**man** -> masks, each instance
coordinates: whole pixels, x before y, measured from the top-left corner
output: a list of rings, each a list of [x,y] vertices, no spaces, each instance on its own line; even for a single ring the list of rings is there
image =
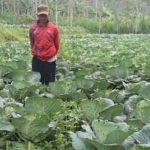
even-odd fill
[[[40,4],[37,9],[37,22],[36,22],[30,26],[29,31],[29,37],[31,49],[31,54],[33,55],[32,62],[32,71],[39,72],[41,75],[40,83],[48,85],[50,82],[54,82],[55,81],[56,61],[56,56],[58,52],[59,48],[60,41],[59,32],[57,26],[56,26],[50,22],[49,21],[48,17],[49,13],[48,8],[46,5],[42,4]]]

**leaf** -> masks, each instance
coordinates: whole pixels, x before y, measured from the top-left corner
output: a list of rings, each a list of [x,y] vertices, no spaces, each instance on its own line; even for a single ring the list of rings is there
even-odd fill
[[[109,70],[108,73],[108,75],[109,73],[112,79],[113,80],[120,79],[124,79],[128,77],[128,76],[132,74],[132,72],[130,68],[127,68],[123,66],[120,66]]]
[[[144,125],[141,120],[137,119],[129,119],[125,121],[125,122],[131,126],[135,127],[133,128],[141,129],[143,126]]]
[[[107,108],[101,112],[100,111],[100,115],[99,113],[100,117],[106,120],[111,120],[112,121],[114,117],[118,116],[119,115],[123,112],[123,106],[122,105],[118,105],[116,104],[112,106],[108,108]]]
[[[139,94],[143,96],[149,97],[149,94],[147,89],[149,89],[150,85],[150,83],[146,81],[141,81],[137,83],[133,83],[125,84],[124,82],[124,86],[127,92],[135,94]],[[145,95],[148,94],[148,96]]]
[[[150,106],[149,102],[145,101],[146,100],[141,100],[136,106],[136,107],[132,113],[132,114],[135,118],[140,120],[144,123],[150,123],[150,115],[146,115],[150,113]]]
[[[30,147],[30,150],[42,150],[42,148],[40,148],[40,147],[35,145],[32,143],[28,142],[28,144],[21,142],[13,142],[11,141],[9,148],[9,150],[27,150],[28,148],[29,147]],[[30,146],[28,146],[29,144]]]
[[[127,116],[126,115],[122,113],[122,114],[113,118],[113,122],[116,123],[124,122],[126,120]]]
[[[32,86],[27,87],[16,90],[13,92],[12,93],[13,96],[11,96],[15,98],[13,99],[15,99],[22,102],[23,101],[24,101],[26,97],[30,97],[35,95],[36,97],[37,93],[36,95],[36,91],[38,87],[36,85],[32,85]]]
[[[136,95],[132,95],[132,96],[127,99],[129,100],[126,100],[124,104],[124,108],[126,113],[129,114],[135,109],[136,105],[142,98],[140,96]]]
[[[15,131],[15,127],[8,121],[4,119],[0,118],[0,131],[5,131],[14,132]]]
[[[0,79],[0,90],[4,89],[5,87],[5,85],[3,79]]]
[[[74,149],[77,150],[123,150],[123,146],[114,144],[103,144],[97,141],[96,142],[96,138],[97,137],[93,136],[93,131],[91,135],[91,130],[89,133],[88,131],[84,132],[79,131],[76,133],[70,132],[70,135],[72,139],[72,144]]]
[[[124,84],[124,86],[126,90],[128,93],[137,94],[139,93],[139,89],[140,89],[143,83],[137,82],[139,83],[134,83]]]
[[[95,99],[96,100],[99,102],[100,106],[100,111],[106,110],[105,109],[110,107],[114,105],[114,103],[111,99],[107,98],[103,98],[100,97]]]
[[[6,102],[6,100],[0,96],[0,108],[3,108]]]
[[[134,146],[134,147],[129,150],[149,150],[149,147],[136,146]]]
[[[93,121],[94,119],[98,118],[100,109],[99,106],[99,102],[95,100],[88,100],[81,102],[80,106],[83,111],[83,113],[85,116],[89,121]]]
[[[52,120],[52,118],[55,114],[61,110],[61,101],[56,99],[47,98],[35,97],[29,97],[25,103],[25,112],[23,113],[21,118],[12,119],[12,122],[20,133],[20,138],[25,138],[29,140],[31,140],[35,142],[39,142],[45,138],[51,131],[50,129],[49,131],[49,127],[50,117]]]
[[[75,80],[75,84],[78,89],[88,89],[92,88],[95,83],[95,81],[93,80],[88,80],[84,78],[78,78],[76,79]]]
[[[93,87],[95,89],[102,90],[106,90],[110,84],[110,82],[109,84],[106,80],[102,79],[101,80],[95,83]]]
[[[109,98],[115,102],[115,103],[119,103],[123,101],[126,95],[125,91],[123,90],[120,91],[115,89],[116,90],[111,91],[108,97]]]
[[[26,81],[32,83],[32,84],[36,84],[40,82],[41,75],[39,74],[41,73],[31,71],[29,73],[28,71],[25,77]]]
[[[22,89],[26,87],[30,87],[31,85],[29,82],[25,81],[14,81],[13,83],[12,81],[12,86],[14,86],[17,90]]]
[[[136,75],[132,75],[128,76],[127,80],[129,81],[127,82],[137,82],[141,81],[141,76],[140,78],[138,74]]]
[[[124,140],[123,144],[122,144],[125,149],[125,150],[129,150],[134,146],[135,142],[134,138],[131,136],[133,135],[130,136]]]
[[[79,133],[76,133],[70,132],[70,136],[72,139],[72,145],[75,150],[96,150],[92,145],[85,143],[84,139],[80,138],[78,134]]]
[[[47,90],[53,94],[54,95],[58,96],[59,95],[63,95],[70,94],[76,92],[76,87],[72,84],[68,84],[62,81],[57,81],[59,82],[54,82],[50,83],[48,87],[47,86]]]
[[[39,118],[36,117],[28,118],[24,116],[25,117],[15,118],[17,119],[12,119],[12,123],[15,127],[21,134],[20,133],[20,138],[23,138],[21,137],[28,139],[26,140],[31,140],[35,142],[39,142],[44,139],[45,139],[47,135],[50,131],[49,130],[48,123],[49,125],[49,120],[44,116],[42,116]],[[27,116],[30,117],[32,116]],[[43,136],[40,135],[42,134]]]
[[[139,145],[139,146],[143,147],[147,147],[145,148],[149,147],[150,149],[150,125],[148,125],[150,124],[146,125],[139,131],[134,133],[132,136],[136,141]]]
[[[108,144],[116,144],[121,145],[126,138],[131,135],[134,131],[130,130],[131,131],[127,131],[125,132],[119,129],[114,131],[112,131],[106,138],[104,142],[103,140],[103,143]]]
[[[95,150],[124,150],[123,146],[122,145],[110,144],[111,145],[107,144],[103,144],[97,141],[89,139],[85,139],[85,141],[92,145],[97,149]]]
[[[0,78],[1,78],[5,75],[11,72],[12,71],[11,67],[5,65],[4,67],[4,65],[0,65]]]
[[[14,69],[16,70],[12,70],[12,72],[11,72],[6,76],[9,78],[13,81],[21,81],[25,80],[25,78],[26,70],[18,69]]]
[[[76,93],[73,93],[70,95],[72,100],[76,101],[80,101],[84,99],[87,99],[87,97],[84,93],[78,92],[74,92]]]
[[[126,138],[134,132],[133,130],[126,130],[126,131],[119,126],[120,125],[115,124],[112,122],[106,122],[101,120],[99,121],[94,121],[92,125],[94,131],[99,142],[103,144],[112,144],[121,145]]]
[[[145,70],[144,68],[144,72],[150,79],[150,67],[146,66]]]
[[[34,114],[38,114],[39,116],[45,114],[50,116],[48,117],[51,117],[57,112],[61,110],[61,104],[62,104],[60,100],[48,98],[36,97],[30,97],[25,103],[26,112],[29,113]]]
[[[3,98],[10,97],[11,95],[10,91],[7,89],[5,88],[0,91],[0,96]]]
[[[87,137],[89,139],[95,138],[95,136],[92,130],[88,124],[84,124],[86,125],[82,125],[82,127],[86,132],[79,131],[75,133],[74,133],[71,131],[69,132],[70,136],[72,139],[72,144],[74,149],[77,150],[96,150],[92,145],[87,143],[86,141]]]
[[[85,116],[89,121],[93,121],[93,120],[98,118],[99,117],[99,113],[103,111],[105,109],[113,105],[114,105],[113,101],[110,100],[105,98],[105,99],[89,100],[82,101],[80,105],[79,105],[83,111],[83,113]]]
[[[146,84],[142,86],[139,90],[139,94],[143,97],[147,99],[150,99],[150,91],[149,93],[150,89],[150,83],[148,84]]]

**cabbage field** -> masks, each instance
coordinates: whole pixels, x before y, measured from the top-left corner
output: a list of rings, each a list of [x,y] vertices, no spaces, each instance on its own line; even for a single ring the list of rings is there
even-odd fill
[[[8,42],[0,44],[0,149],[3,150],[150,150],[150,35],[137,35],[129,34],[125,35],[93,34],[73,34],[61,34],[61,45],[58,56],[57,65],[56,82],[51,83],[47,86],[40,84],[39,80],[41,76],[37,73],[31,71],[31,61],[32,57],[30,53],[30,49],[28,40],[21,42]]]

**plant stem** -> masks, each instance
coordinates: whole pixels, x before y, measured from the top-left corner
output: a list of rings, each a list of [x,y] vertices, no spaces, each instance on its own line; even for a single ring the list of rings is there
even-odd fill
[[[7,141],[6,144],[6,150],[9,150],[9,141]]]
[[[32,142],[28,141],[28,150],[32,149],[31,148],[31,143]]]

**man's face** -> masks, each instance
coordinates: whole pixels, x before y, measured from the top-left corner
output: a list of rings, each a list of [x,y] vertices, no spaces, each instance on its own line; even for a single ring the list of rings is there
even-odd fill
[[[47,23],[48,19],[48,15],[44,14],[40,14],[42,15],[37,15],[39,22],[41,26],[45,26]]]

